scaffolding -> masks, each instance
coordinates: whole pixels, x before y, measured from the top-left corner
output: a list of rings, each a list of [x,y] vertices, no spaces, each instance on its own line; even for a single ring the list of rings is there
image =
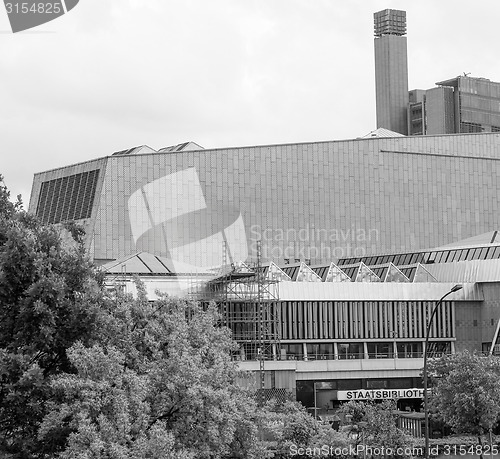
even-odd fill
[[[279,298],[279,284],[277,280],[266,275],[267,269],[262,266],[260,244],[257,244],[257,260],[253,265],[243,263],[227,265],[227,248],[225,243],[223,249],[223,261],[220,275],[206,284],[205,289],[205,296],[207,300],[214,301],[218,304],[222,323],[231,330],[233,338],[239,345],[239,350],[234,357],[239,360],[259,360],[259,388],[264,390],[265,366],[265,361],[278,359],[280,355],[280,332],[277,314],[277,302]]]

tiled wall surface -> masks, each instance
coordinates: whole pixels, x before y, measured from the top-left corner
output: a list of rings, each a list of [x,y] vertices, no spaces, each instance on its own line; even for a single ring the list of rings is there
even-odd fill
[[[256,239],[261,239],[263,260],[310,259],[312,263],[350,256],[431,248],[499,228],[499,212],[500,140],[500,134],[409,137],[325,142],[109,157],[36,175],[29,210],[36,211],[37,194],[43,181],[99,167],[106,168],[100,177],[92,218],[94,230],[91,242],[95,259],[116,259],[142,250],[175,258],[181,263],[206,267],[224,260],[235,261],[256,257]]]

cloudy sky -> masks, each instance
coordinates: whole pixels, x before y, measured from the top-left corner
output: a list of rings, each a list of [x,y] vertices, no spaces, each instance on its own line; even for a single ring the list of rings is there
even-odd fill
[[[20,193],[28,204],[33,173],[111,154],[115,151],[144,144],[157,148],[192,140],[206,148],[346,139],[364,135],[375,128],[373,13],[386,8],[407,10],[410,89],[432,87],[434,83],[466,72],[500,82],[500,61],[497,50],[500,4],[498,0],[225,0],[80,0],[79,4],[66,15],[30,31],[12,34],[5,10],[0,4],[0,173],[13,194]]]

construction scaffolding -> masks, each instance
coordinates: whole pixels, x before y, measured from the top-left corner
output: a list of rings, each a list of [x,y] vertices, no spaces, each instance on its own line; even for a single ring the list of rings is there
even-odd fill
[[[279,297],[279,284],[277,280],[267,275],[267,267],[262,266],[261,261],[260,244],[257,244],[257,259],[254,264],[234,263],[222,267],[220,275],[206,284],[204,295],[206,300],[214,301],[218,304],[221,315],[222,324],[226,326],[231,330],[233,338],[239,345],[239,349],[234,358],[240,360],[259,360],[259,383],[260,389],[264,389],[265,361],[279,359],[280,353],[280,337],[277,313],[277,301]],[[226,255],[226,247],[224,243],[223,252],[223,260],[227,260]]]

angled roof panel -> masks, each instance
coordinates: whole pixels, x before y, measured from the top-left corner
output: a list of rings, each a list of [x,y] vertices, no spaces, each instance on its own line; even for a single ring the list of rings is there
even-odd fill
[[[295,280],[298,282],[321,282],[321,277],[318,276],[309,266],[302,262],[300,265],[299,270],[298,272]]]
[[[421,264],[419,262],[417,265],[415,274],[413,280],[414,283],[421,282],[438,282],[436,278]]]
[[[383,277],[384,282],[409,282],[409,278],[402,273],[393,263],[390,263],[384,278]]]
[[[374,272],[363,263],[360,263],[360,265],[358,271],[356,275],[355,282],[380,282],[381,280]]]
[[[284,266],[281,268],[284,273],[293,281],[295,281],[297,276],[300,269],[300,263],[295,263],[297,264],[292,264]]]
[[[324,280],[324,282],[351,282],[351,278],[345,273],[336,265],[333,263],[331,263],[330,267],[326,276]]]
[[[288,275],[280,268],[273,262],[271,262],[267,268],[266,271],[266,279],[270,280],[283,281],[290,281],[291,279],[289,275]]]

